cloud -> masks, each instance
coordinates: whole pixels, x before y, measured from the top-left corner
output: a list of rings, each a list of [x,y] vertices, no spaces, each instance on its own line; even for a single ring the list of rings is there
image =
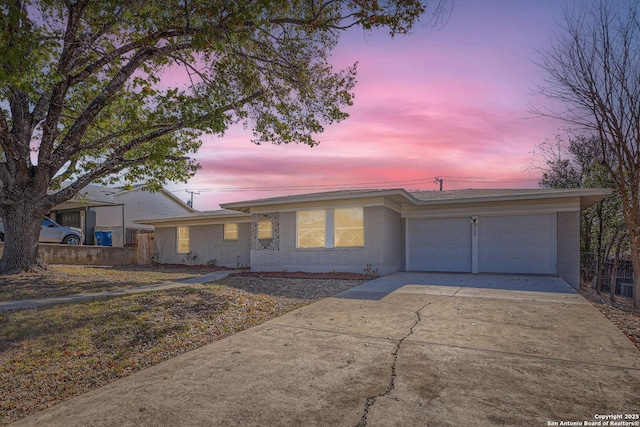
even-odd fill
[[[222,138],[206,137],[196,157],[203,167],[187,186],[173,186],[177,190],[186,188],[203,191],[195,201],[197,209],[213,209],[220,203],[354,186],[374,186],[437,189],[432,179],[437,176],[444,177],[444,188],[535,187],[539,177],[523,172],[535,146],[558,132],[559,123],[546,119],[533,119],[527,108],[538,72],[531,60],[534,46],[547,40],[559,8],[558,1],[534,2],[525,6],[507,1],[489,0],[489,5],[463,1],[454,11],[448,24],[437,32],[420,25],[412,35],[390,39],[381,33],[349,32],[341,41],[331,59],[338,70],[359,61],[358,84],[355,89],[355,105],[347,110],[350,116],[347,120],[330,126],[319,136],[320,145],[313,148],[296,145],[252,145],[251,133],[239,127],[232,128]]]

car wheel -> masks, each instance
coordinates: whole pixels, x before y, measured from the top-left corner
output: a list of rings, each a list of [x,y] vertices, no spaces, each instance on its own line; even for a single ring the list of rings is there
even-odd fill
[[[4,242],[4,234],[2,233],[0,233],[0,242]]]
[[[80,238],[77,236],[73,235],[69,235],[65,237],[62,242],[63,244],[72,245],[79,245],[80,243]]]

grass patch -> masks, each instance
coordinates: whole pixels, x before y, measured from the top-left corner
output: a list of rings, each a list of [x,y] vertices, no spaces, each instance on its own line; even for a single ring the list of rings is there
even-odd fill
[[[263,322],[308,303],[308,300],[252,293],[236,287],[197,285],[189,288],[108,298],[79,303],[52,306],[38,309],[0,312],[0,425],[5,425],[76,395],[83,393],[183,353]]]
[[[3,276],[0,288],[0,301],[32,299],[56,296],[60,296],[86,292],[97,292],[109,290],[125,289],[155,284],[167,281],[175,281],[205,274],[216,269],[210,269],[168,266],[141,267],[135,266],[99,267],[54,265],[45,271],[40,273],[19,274]]]

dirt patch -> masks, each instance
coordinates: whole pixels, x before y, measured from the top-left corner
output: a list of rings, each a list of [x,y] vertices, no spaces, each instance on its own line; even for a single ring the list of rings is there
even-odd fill
[[[241,289],[253,293],[259,293],[279,297],[287,297],[294,298],[306,301],[311,301],[315,300],[339,293],[356,285],[366,282],[366,280],[345,279],[331,278],[312,278],[264,277],[239,275],[232,275],[218,282],[226,286]]]
[[[640,312],[634,309],[631,298],[619,296],[616,296],[616,303],[611,303],[608,293],[604,293],[598,294],[593,288],[584,286],[580,288],[579,292],[606,317],[613,323],[635,344],[636,348],[640,351]]]
[[[0,312],[0,425],[5,425],[60,402],[104,385],[140,370],[269,320],[318,299],[329,296],[365,282],[361,280],[230,277],[217,283],[157,292],[99,299],[80,303],[56,305],[35,309]]]
[[[230,276],[255,277],[261,278],[270,277],[284,278],[307,279],[320,279],[363,280],[371,280],[380,276],[374,275],[369,275],[358,273],[332,272],[322,273],[292,272],[248,272],[235,273]]]
[[[214,271],[222,270],[220,267],[196,266],[175,266],[165,265],[149,267],[135,266],[110,266],[100,267],[53,265],[46,270],[36,273],[9,275],[2,276],[0,288],[0,301],[31,299],[69,295],[78,293],[125,289],[155,284],[167,281],[175,281],[202,275]]]

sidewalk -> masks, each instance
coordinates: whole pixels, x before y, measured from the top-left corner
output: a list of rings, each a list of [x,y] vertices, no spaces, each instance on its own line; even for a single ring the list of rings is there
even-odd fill
[[[241,270],[222,270],[178,281],[168,281],[153,285],[144,286],[133,288],[98,292],[74,294],[70,295],[44,298],[12,301],[0,301],[0,311],[14,310],[19,309],[27,309],[56,304],[76,302],[103,297],[132,294],[187,287],[197,284],[211,283],[224,278],[231,274],[239,272]]]

